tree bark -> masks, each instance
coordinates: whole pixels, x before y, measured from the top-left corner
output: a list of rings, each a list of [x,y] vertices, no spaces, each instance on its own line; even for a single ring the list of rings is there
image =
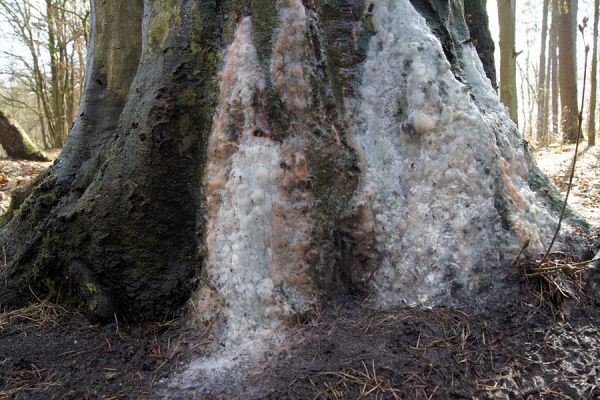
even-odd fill
[[[57,11],[55,6],[51,0],[46,0],[46,18],[48,38],[48,52],[50,60],[50,87],[51,115],[53,120],[54,132],[54,142],[57,147],[63,147],[66,139],[66,129],[64,103],[64,91],[62,90],[61,79],[62,72],[65,66],[60,58],[61,47],[56,34],[57,20]]]
[[[518,107],[516,77],[516,59],[517,55],[515,47],[515,0],[497,0],[500,31],[500,97],[503,103],[508,107],[511,118],[518,125]]]
[[[552,138],[556,138],[560,137],[560,128],[559,124],[560,110],[560,104],[559,95],[560,91],[559,84],[559,73],[558,50],[558,21],[559,15],[558,4],[557,0],[553,0],[552,7],[552,18],[549,45],[549,54],[551,65],[551,70],[552,90],[551,94],[552,100]]]
[[[473,40],[487,76],[490,80],[493,87],[497,90],[497,81],[494,55],[495,49],[494,41],[489,30],[489,19],[487,13],[487,0],[465,0],[464,3],[466,21],[469,27],[471,34],[471,39]]]
[[[543,146],[547,146],[551,143],[552,139],[552,128],[550,104],[551,94],[552,61],[552,57],[550,52],[550,48],[548,48],[548,52],[546,59],[546,64],[544,67],[546,71],[545,74],[544,92],[545,94],[544,98],[543,109],[545,112],[545,118],[543,122],[541,122],[545,124],[545,128],[543,131],[543,135],[541,139],[541,143]],[[553,40],[549,40],[549,46],[552,41]]]
[[[0,144],[10,157],[36,161],[49,161],[48,156],[38,149],[23,129],[19,126],[17,122],[13,120],[1,111],[0,112]]]
[[[510,265],[526,240],[531,254],[541,250],[550,237],[561,202],[557,191],[540,172],[500,102],[469,39],[462,1],[423,0],[365,3],[359,1],[319,2],[310,7],[297,0],[259,0],[248,3],[182,0],[93,3],[89,62],[81,111],[65,148],[53,166],[34,183],[24,201],[15,203],[0,228],[0,241],[9,262],[0,272],[0,305],[23,304],[34,294],[86,309],[92,318],[113,319],[115,314],[133,320],[159,319],[178,310],[193,294],[194,317],[236,341],[247,332],[262,332],[297,319],[315,305],[343,292],[370,293],[388,303],[450,304],[512,293]],[[568,232],[564,243],[579,243],[576,235]],[[568,221],[586,224],[570,211]]]
[[[587,127],[588,133],[588,146],[594,146],[596,137],[596,115],[597,93],[598,47],[598,33],[600,14],[600,0],[595,0],[594,5],[594,18],[593,37],[592,44],[593,48],[591,70],[591,84],[588,121]]]
[[[539,74],[537,86],[538,91],[537,98],[537,107],[538,111],[537,126],[537,139],[539,143],[547,144],[548,128],[548,120],[547,99],[549,95],[546,91],[546,82],[547,78],[546,71],[546,55],[548,24],[549,6],[550,0],[544,0],[542,13],[543,12],[541,32],[541,45],[539,67]]]
[[[576,51],[576,32],[577,0],[557,0],[558,20],[558,36],[559,58],[559,77],[561,108],[561,126],[563,143],[575,143],[578,138],[578,119],[577,86]]]

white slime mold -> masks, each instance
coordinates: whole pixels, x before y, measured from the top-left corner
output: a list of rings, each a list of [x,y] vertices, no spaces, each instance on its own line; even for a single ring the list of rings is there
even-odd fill
[[[376,34],[371,38],[360,87],[354,136],[363,158],[366,170],[357,204],[369,203],[376,221],[374,239],[382,261],[373,278],[374,287],[381,300],[392,303],[403,300],[411,304],[431,305],[454,302],[459,298],[486,291],[505,274],[506,258],[514,257],[524,241],[530,239],[532,250],[541,250],[543,240],[550,235],[554,221],[545,209],[534,206],[535,200],[524,179],[528,172],[520,141],[484,74],[480,61],[470,45],[462,48],[466,75],[477,102],[487,109],[485,115],[470,98],[469,88],[456,79],[439,43],[424,20],[407,0],[382,1],[375,1],[372,19]],[[508,194],[506,220],[502,221],[497,205],[499,191]]]

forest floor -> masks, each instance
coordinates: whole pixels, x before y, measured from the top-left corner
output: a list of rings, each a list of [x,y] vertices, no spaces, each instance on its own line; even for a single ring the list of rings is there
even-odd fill
[[[267,360],[247,372],[241,380],[224,378],[222,385],[207,387],[201,378],[197,386],[185,390],[168,387],[173,371],[181,370],[197,353],[198,343],[205,344],[206,339],[179,319],[136,326],[117,320],[103,325],[90,323],[82,315],[45,302],[22,309],[0,314],[0,399],[218,399],[489,399],[600,399],[600,299],[582,297],[581,303],[567,302],[561,317],[552,309],[538,304],[522,280],[519,295],[482,307],[440,308],[400,307],[384,310],[358,298],[341,299],[294,328],[285,344],[271,352]],[[595,149],[582,149],[571,204],[596,226],[600,226],[600,146]],[[49,164],[0,159],[0,205],[7,205],[11,191],[23,185]],[[563,190],[573,147],[557,146],[536,151],[540,165]]]
[[[349,298],[329,306],[304,324],[295,327],[286,343],[269,354],[262,363],[244,371],[243,377],[228,371],[215,383],[208,385],[199,377],[197,385],[183,390],[169,387],[173,371],[181,371],[195,356],[198,343],[206,343],[201,336],[177,320],[139,326],[117,322],[106,325],[91,324],[80,315],[46,304],[0,316],[0,399],[237,399],[412,399],[416,400],[449,399],[600,399],[600,309],[591,305],[574,307],[564,322],[546,308],[538,308],[524,295],[521,300],[507,299],[486,307],[440,308],[400,307],[383,310],[357,298]]]
[[[11,195],[14,190],[24,187],[34,178],[40,173],[49,167],[53,161],[47,162],[28,161],[6,157],[0,157],[0,215],[6,212],[10,203]],[[60,152],[59,148],[44,152],[52,159],[56,158]]]
[[[572,189],[569,199],[569,204],[589,221],[594,227],[600,227],[600,146],[586,147],[584,144],[580,145]],[[548,175],[564,195],[567,189],[574,153],[575,145],[554,145],[554,146],[538,148],[534,152],[537,162],[542,171]]]

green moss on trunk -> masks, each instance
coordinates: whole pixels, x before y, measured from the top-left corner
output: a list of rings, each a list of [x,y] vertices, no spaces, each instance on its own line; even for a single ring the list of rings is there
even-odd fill
[[[37,148],[33,142],[18,123],[0,110],[0,144],[10,157],[18,158],[35,161],[50,161],[47,155]]]

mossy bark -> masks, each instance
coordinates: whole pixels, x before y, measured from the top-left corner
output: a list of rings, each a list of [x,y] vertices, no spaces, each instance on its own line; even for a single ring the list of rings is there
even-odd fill
[[[85,92],[78,120],[67,145],[57,161],[18,208],[4,221],[0,236],[9,261],[2,273],[7,285],[0,290],[0,304],[24,304],[32,295],[47,296],[62,303],[85,307],[92,317],[107,318],[116,313],[135,319],[157,318],[177,308],[189,296],[195,275],[202,200],[198,189],[206,139],[210,131],[216,70],[215,52],[218,47],[218,8],[215,2],[204,2],[201,8],[191,1],[176,2],[167,18],[158,2],[139,0],[122,5],[112,2],[95,2],[93,8],[93,29]],[[162,28],[160,41],[152,39],[157,22]]]
[[[37,147],[17,122],[12,119],[0,110],[0,144],[6,152],[9,157],[17,158],[35,161],[49,161],[49,157],[37,148]]]

